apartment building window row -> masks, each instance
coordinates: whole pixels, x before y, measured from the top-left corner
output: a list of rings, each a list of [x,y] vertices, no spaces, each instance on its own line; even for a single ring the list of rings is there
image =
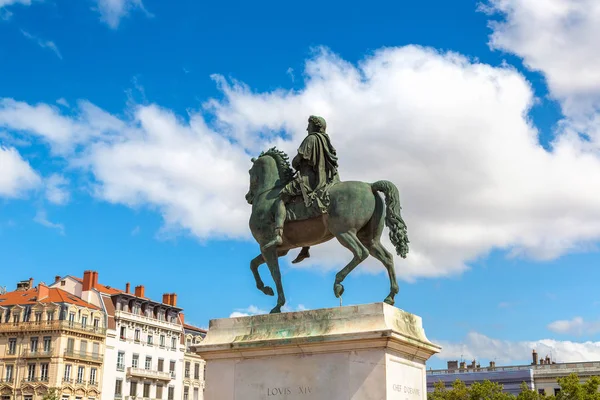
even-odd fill
[[[47,382],[49,379],[49,363],[40,363],[38,369],[38,364],[34,363],[28,363],[26,367],[26,374],[23,378],[24,381],[31,382]],[[14,365],[5,365],[5,381],[12,382],[14,378],[15,369]]]
[[[158,334],[154,331],[146,335],[145,345],[149,346],[151,347],[155,345],[154,340],[155,333],[159,338],[159,344],[160,348],[166,348],[166,335],[162,334]],[[133,341],[136,343],[143,343],[142,336],[142,330],[139,328],[134,328]],[[126,326],[120,326],[119,331],[119,337],[121,341],[128,341],[128,330]],[[171,345],[170,349],[176,351],[177,349],[177,344],[180,338],[176,336],[171,336]]]

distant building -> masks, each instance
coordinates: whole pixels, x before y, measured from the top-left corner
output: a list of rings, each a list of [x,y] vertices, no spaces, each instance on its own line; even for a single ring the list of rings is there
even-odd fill
[[[103,308],[70,293],[64,289],[49,287],[42,283],[34,287],[32,279],[17,283],[17,290],[0,295],[0,400],[20,399],[25,400],[39,400],[51,388],[58,388],[61,399],[77,399],[96,400],[101,398],[106,327],[107,319]]]
[[[481,382],[487,380],[502,384],[505,392],[516,394],[520,393],[520,385],[524,382],[532,389],[544,394],[551,395],[557,394],[560,390],[557,379],[575,373],[579,376],[582,382],[592,376],[600,376],[600,362],[559,363],[552,361],[549,355],[539,360],[537,352],[532,350],[532,363],[528,365],[502,366],[498,367],[492,361],[488,367],[481,367],[474,361],[468,365],[464,362],[448,361],[448,367],[444,370],[427,370],[427,382],[428,392],[433,392],[435,382],[442,381],[447,388],[458,378],[468,386],[476,382]]]
[[[202,329],[185,323],[183,313],[180,313],[184,329],[185,344],[184,367],[183,394],[183,400],[203,400],[204,387],[205,361],[198,355],[191,351],[191,346],[200,343],[205,337],[207,332]]]

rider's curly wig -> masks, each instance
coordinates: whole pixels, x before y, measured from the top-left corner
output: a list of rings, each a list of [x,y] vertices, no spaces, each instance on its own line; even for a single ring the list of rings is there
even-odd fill
[[[321,133],[325,133],[326,131],[326,122],[324,118],[319,116],[314,116],[314,115],[309,117],[308,121],[313,124],[313,125],[317,130],[317,131]]]

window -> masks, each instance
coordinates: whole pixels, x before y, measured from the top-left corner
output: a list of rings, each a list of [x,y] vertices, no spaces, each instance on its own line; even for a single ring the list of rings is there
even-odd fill
[[[11,382],[13,380],[13,376],[14,366],[12,365],[6,365],[5,370],[6,368],[6,375],[5,373],[6,380],[7,382]]]
[[[53,321],[54,317],[54,312],[52,311],[48,311],[47,314],[47,321]]]
[[[164,359],[158,359],[158,365],[157,367],[158,371],[163,372],[164,372]]]
[[[41,381],[46,382],[48,381],[49,364],[47,363],[42,363],[40,366],[40,371],[41,369],[40,375]]]
[[[190,362],[185,362],[185,366],[184,375],[185,378],[190,378]]]
[[[16,353],[16,343],[17,339],[15,338],[11,338],[9,339],[8,354],[11,355],[15,355]]]
[[[84,356],[86,355],[87,349],[87,341],[83,341],[83,339],[80,343],[80,354]]]
[[[169,386],[168,391],[168,400],[174,400],[174,389],[176,389],[172,386]]]
[[[199,400],[199,390],[198,388],[194,388],[193,400]]]
[[[13,317],[13,324],[17,325],[20,321],[20,315],[18,314],[14,314]]]
[[[115,397],[121,397],[122,395],[122,390],[123,382],[121,379],[117,379],[115,383]]]
[[[176,339],[177,338],[173,337],[171,339],[171,348],[172,350],[176,350]]]
[[[23,400],[33,400],[33,395],[24,395],[23,398]]]
[[[145,360],[145,368],[146,370],[150,370],[152,365],[152,357],[147,356]]]
[[[39,324],[42,320],[42,312],[36,312],[35,315],[35,322]]]
[[[136,329],[135,332],[134,340],[137,342],[141,341],[140,340],[140,335],[141,333],[139,329]]]
[[[97,318],[95,318],[93,324],[94,328],[97,329],[99,328],[99,324],[100,320]]]
[[[150,396],[150,390],[151,386],[150,383],[144,383],[143,392],[143,397],[145,398],[149,398]]]
[[[93,385],[96,384],[97,370],[96,368],[91,368],[90,370],[90,374],[89,383]]]
[[[169,370],[173,379],[175,378],[175,370],[176,362],[174,361],[170,361],[170,365]]]
[[[160,337],[160,347],[163,348],[165,347],[165,337],[166,336],[162,335]]]
[[[189,388],[190,387],[186,386],[185,385],[184,390],[183,400],[189,400]]]
[[[35,353],[37,352],[38,344],[38,337],[32,337],[30,341],[30,349],[31,353]]]
[[[81,366],[79,368],[78,366],[77,383],[83,383],[84,381],[85,367]]]
[[[70,364],[66,364],[64,374],[63,381],[68,382],[70,382],[71,369],[71,365]]]
[[[117,370],[124,370],[125,366],[125,360],[124,362],[125,354],[125,353],[121,351],[118,352],[117,363]]]
[[[561,390],[560,388],[555,388],[554,391],[554,395],[557,396]]]
[[[89,317],[85,316],[82,316],[81,321],[81,325],[83,328],[87,327],[87,318]]]
[[[543,396],[545,396],[545,389],[538,389],[538,393]]]
[[[74,351],[74,340],[73,338],[69,338],[67,344],[67,352],[69,353],[73,353]]]
[[[43,351],[49,353],[47,352],[51,352],[51,337],[44,337],[43,340],[44,341],[43,346]]]
[[[156,389],[156,398],[158,399],[162,399],[163,397],[163,385],[161,384],[157,384]]]
[[[73,312],[69,313],[69,315],[68,320],[71,326],[73,326],[75,319],[75,313],[71,313]]]
[[[198,380],[199,378],[200,380],[200,365],[199,363],[195,363],[194,366],[194,379]]]
[[[120,339],[122,340],[126,340],[126,327],[122,326],[120,329]]]
[[[132,367],[134,368],[138,368],[139,362],[139,355],[137,354],[133,354],[132,359]]]
[[[35,373],[36,365],[34,364],[28,364],[27,376],[27,380],[30,382],[34,381],[35,379]]]
[[[130,396],[134,396],[134,398],[137,394],[137,382],[133,381],[131,381],[130,386]]]
[[[149,335],[151,334],[147,335],[147,345],[152,346],[153,344],[153,335]]]
[[[99,359],[99,352],[100,344],[96,342],[93,343],[92,351],[92,355],[94,359]]]

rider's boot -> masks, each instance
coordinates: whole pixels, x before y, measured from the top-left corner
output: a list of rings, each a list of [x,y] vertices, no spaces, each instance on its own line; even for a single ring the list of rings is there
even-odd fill
[[[298,263],[307,258],[310,258],[310,254],[309,251],[310,247],[303,247],[297,257],[291,262],[294,264]]]

